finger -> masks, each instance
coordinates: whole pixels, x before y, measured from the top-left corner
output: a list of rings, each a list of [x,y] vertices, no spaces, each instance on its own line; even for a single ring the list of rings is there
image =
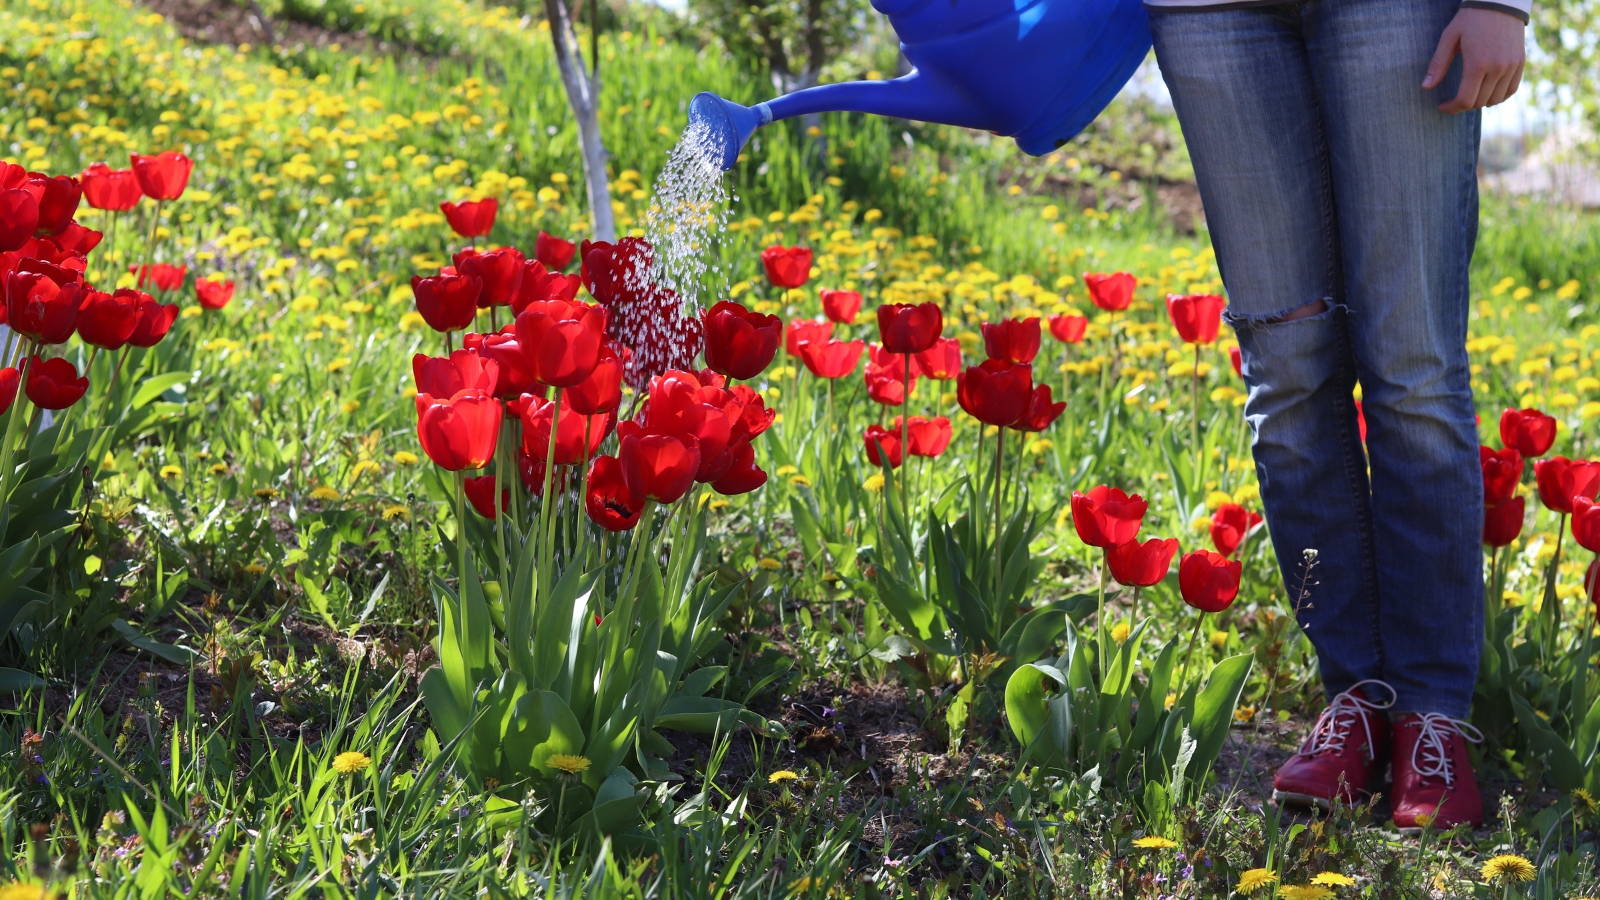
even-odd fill
[[[1458,50],[1460,41],[1459,34],[1453,23],[1443,32],[1435,52],[1429,63],[1422,85],[1423,90],[1432,89],[1443,79]]]
[[[1518,75],[1515,69],[1508,69],[1498,80],[1493,91],[1489,97],[1486,106],[1494,106],[1500,104],[1510,97],[1514,91]]]
[[[1461,112],[1473,108],[1483,84],[1486,72],[1481,68],[1468,66],[1463,74],[1460,86],[1456,96],[1439,107],[1441,111],[1452,114]]]
[[[1470,107],[1472,109],[1480,109],[1490,105],[1491,99],[1498,87],[1501,75],[1491,69],[1486,73],[1484,78],[1480,84],[1479,89]]]

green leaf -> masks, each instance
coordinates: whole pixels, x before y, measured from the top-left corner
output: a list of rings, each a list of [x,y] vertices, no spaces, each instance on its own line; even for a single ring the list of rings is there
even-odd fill
[[[47,683],[42,679],[30,673],[12,668],[0,668],[0,691],[13,692],[47,687]]]
[[[117,618],[110,625],[131,645],[178,665],[188,665],[199,656],[196,652],[188,648],[160,642],[143,635],[123,619]]]
[[[729,732],[737,723],[743,706],[737,702],[702,696],[687,696],[680,694],[667,700],[654,720],[653,727],[700,733]]]
[[[190,373],[183,371],[177,371],[151,377],[142,383],[131,400],[130,407],[135,410],[140,409],[166,392],[177,385],[189,381]]]
[[[1020,743],[1030,749],[1033,758],[1038,764],[1049,767],[1064,767],[1066,763],[1065,748],[1070,745],[1072,726],[1072,713],[1067,695],[1058,690],[1066,686],[1066,676],[1055,666],[1045,663],[1029,663],[1017,668],[1008,679],[1005,692],[1005,704],[1008,724]],[[1053,696],[1046,689],[1047,682],[1054,682],[1058,689]]]
[[[1510,695],[1517,722],[1534,753],[1544,757],[1549,767],[1548,771],[1552,781],[1561,792],[1568,793],[1584,786],[1584,771],[1578,757],[1524,698],[1513,690]]]
[[[1239,697],[1254,661],[1253,654],[1242,654],[1222,660],[1213,668],[1204,687],[1195,698],[1193,715],[1190,731],[1196,745],[1190,768],[1190,777],[1196,784],[1200,784],[1220,753],[1228,732]]]

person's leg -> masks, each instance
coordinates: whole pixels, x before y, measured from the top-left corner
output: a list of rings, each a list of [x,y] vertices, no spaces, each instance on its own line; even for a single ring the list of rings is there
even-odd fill
[[[1398,692],[1394,711],[1468,716],[1482,640],[1482,497],[1466,335],[1469,299],[1468,268],[1476,233],[1479,113],[1446,115],[1436,108],[1457,90],[1460,61],[1442,85],[1429,92],[1419,87],[1440,35],[1458,8],[1457,0],[1314,0],[1305,7],[1307,43],[1329,143],[1344,292],[1368,431],[1384,680]]]
[[[1190,151],[1229,303],[1226,318],[1238,334],[1249,396],[1244,410],[1253,430],[1253,448],[1268,524],[1292,604],[1316,648],[1325,688],[1330,699],[1362,681],[1381,677],[1383,666],[1370,492],[1352,395],[1355,373],[1344,301],[1330,162],[1311,64],[1302,34],[1301,3],[1251,9],[1180,12],[1151,11],[1155,49]],[[1316,550],[1314,571],[1306,567],[1307,550]]]

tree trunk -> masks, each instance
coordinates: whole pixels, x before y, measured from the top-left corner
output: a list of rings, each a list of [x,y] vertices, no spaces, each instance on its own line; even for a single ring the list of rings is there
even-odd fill
[[[610,242],[617,238],[606,169],[607,153],[602,140],[598,118],[600,87],[598,73],[598,56],[593,60],[594,72],[585,71],[566,0],[543,0],[557,61],[565,90],[578,125],[580,147],[584,164],[593,239]]]

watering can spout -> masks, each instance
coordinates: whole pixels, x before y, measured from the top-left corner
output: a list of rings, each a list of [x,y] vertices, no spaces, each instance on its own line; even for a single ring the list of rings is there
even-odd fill
[[[704,156],[726,171],[732,167],[755,129],[781,118],[828,111],[867,113],[978,129],[1013,138],[1024,153],[1047,154],[1075,136],[1103,110],[1143,61],[1152,44],[1143,0],[875,0],[872,4],[889,19],[914,70],[900,79],[819,85],[746,108],[706,92],[693,97],[689,110],[690,125],[703,125]]]
[[[815,86],[746,108],[706,91],[695,96],[689,106],[689,124],[703,126],[707,144],[702,154],[716,161],[725,171],[733,167],[744,145],[756,129],[776,120],[823,112],[854,112],[977,128],[985,127],[984,110],[971,108],[960,91],[938,84],[927,74],[915,71],[906,76],[888,81],[860,81]]]

